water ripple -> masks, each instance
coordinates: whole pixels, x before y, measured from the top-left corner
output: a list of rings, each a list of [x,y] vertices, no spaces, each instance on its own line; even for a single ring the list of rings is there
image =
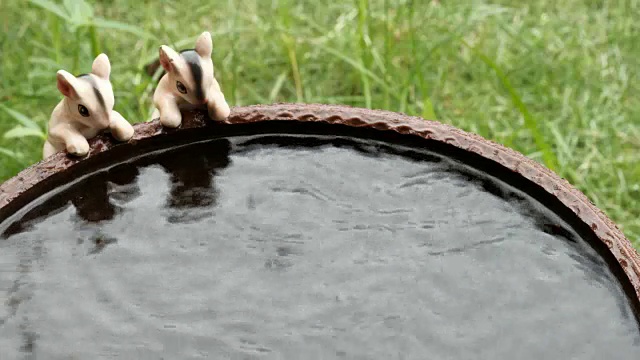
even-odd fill
[[[431,154],[421,162],[416,154],[407,159],[381,146],[331,146],[320,140],[306,149],[287,145],[271,146],[265,141],[231,147],[226,141],[206,143],[162,157],[120,167],[51,199],[51,209],[39,208],[0,243],[0,346],[4,357],[83,358],[301,358],[424,358],[478,358],[552,359],[581,350],[586,358],[638,356],[640,345],[638,326],[620,285],[597,253],[560,219],[523,194],[500,183],[488,183],[465,168]]]

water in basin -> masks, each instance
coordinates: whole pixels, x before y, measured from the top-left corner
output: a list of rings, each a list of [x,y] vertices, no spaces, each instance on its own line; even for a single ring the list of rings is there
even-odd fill
[[[442,156],[358,140],[299,137],[225,138],[154,154],[98,172],[31,207],[35,216],[0,223],[0,244],[0,346],[7,359],[29,358],[218,359],[299,359],[332,358],[359,359],[640,359],[640,330],[622,286],[596,251],[556,215],[523,193]]]

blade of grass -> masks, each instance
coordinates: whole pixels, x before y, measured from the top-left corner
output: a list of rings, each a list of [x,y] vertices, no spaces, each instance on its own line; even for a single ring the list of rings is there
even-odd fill
[[[40,126],[34,121],[25,115],[6,106],[2,104],[0,104],[0,108],[1,108],[6,111],[9,115],[23,126],[27,128],[35,129],[40,130]]]
[[[53,14],[66,20],[68,20],[69,16],[63,8],[54,2],[53,1],[45,0],[29,0],[29,2],[46,10]]]
[[[422,118],[434,120],[436,117],[431,100],[429,96],[429,92],[425,76],[422,69],[425,56],[418,53],[418,48],[415,34],[416,32],[414,28],[414,16],[415,4],[413,0],[409,4],[409,19],[410,39],[414,64],[414,73],[417,74],[419,90],[422,96]],[[412,81],[409,77],[408,81]],[[423,61],[418,60],[423,58]]]
[[[29,60],[30,63],[35,65],[36,64],[39,66],[51,69],[57,68],[61,65],[54,60],[46,57],[30,57]]]
[[[17,162],[21,162],[24,156],[22,153],[20,153],[1,147],[0,148],[0,154],[5,156]]]
[[[302,83],[298,61],[298,56],[296,50],[296,39],[290,34],[291,24],[290,4],[287,2],[279,7],[279,27],[281,28],[280,35],[283,44],[288,58],[291,70],[291,74],[293,78],[296,91],[297,102],[303,102],[304,98]]]
[[[231,102],[239,106],[240,105],[238,89],[239,66],[236,61],[238,52],[237,46],[238,40],[238,33],[233,32],[231,39],[231,47],[230,62],[232,67],[231,96]],[[229,17],[229,28],[233,29],[237,26],[238,20],[238,12],[233,0],[229,0],[228,3],[233,11],[233,15]]]
[[[268,99],[266,98],[258,91],[256,89],[253,85],[247,85],[249,86],[245,86],[246,92],[250,94],[255,100],[254,102],[265,104],[265,102],[266,104]]]
[[[40,50],[41,52],[39,55],[51,54],[55,56],[55,50],[51,48],[51,46],[38,41],[32,39],[32,40],[29,41],[29,45],[36,49]]]
[[[385,73],[384,78],[385,82],[389,82],[389,69],[391,66],[391,43],[390,34],[391,36],[390,15],[389,0],[384,0],[385,25],[384,38],[384,57]],[[385,109],[390,109],[390,97],[389,88],[385,86],[384,91],[384,105]]]
[[[53,13],[49,15],[51,24],[51,32],[52,40],[55,51],[55,55],[56,63],[61,63],[62,59],[62,51],[61,30],[60,32],[61,24],[59,18]]]
[[[318,97],[312,98],[311,101],[315,103],[323,103],[327,102],[334,103],[345,103],[343,102],[358,103],[364,101],[364,97],[360,95],[355,95],[353,96],[338,96]]]
[[[79,46],[75,46],[74,49],[73,55],[73,59],[72,72],[74,73],[78,73],[79,71],[79,67],[80,55],[81,47]],[[79,43],[83,42],[82,41],[82,37],[80,33],[81,30],[77,27],[74,33],[75,37],[75,40]]]
[[[4,134],[4,139],[12,139],[28,137],[36,137],[45,140],[47,136],[40,129],[36,129],[27,127],[20,126],[16,126]]]
[[[141,37],[157,40],[156,36],[150,33],[145,31],[138,27],[128,24],[116,21],[96,17],[91,20],[91,24],[99,28],[117,30],[137,35]]]
[[[409,94],[410,88],[411,87],[405,87],[402,91],[400,97],[399,112],[402,113],[406,113],[407,111],[407,99]]]
[[[81,25],[89,19],[93,18],[94,14],[94,11],[92,6],[84,0],[64,0],[63,3],[65,9],[70,18],[69,22],[77,25]]]
[[[462,44],[466,47],[471,50],[474,55],[494,71],[504,87],[510,95],[512,102],[524,118],[525,125],[532,135],[536,145],[542,154],[543,163],[553,171],[558,171],[558,160],[551,147],[545,140],[540,129],[537,121],[531,114],[519,95],[508,78],[497,64],[485,54],[469,44],[464,39],[460,39]]]
[[[332,55],[350,65],[355,69],[361,73],[365,75],[371,80],[382,87],[383,89],[387,88],[391,96],[395,97],[398,101],[402,98],[398,95],[399,91],[388,85],[384,80],[374,73],[369,70],[361,63],[353,59],[346,56],[340,51],[322,44],[317,44],[316,47]]]
[[[90,39],[91,49],[93,57],[97,57],[102,52],[101,49],[98,37],[96,30],[96,28],[94,25],[90,25],[88,28],[89,35]]]
[[[368,55],[368,47],[367,43],[368,29],[367,17],[368,7],[368,0],[353,0],[357,2],[358,14],[358,30],[361,62],[366,69],[370,69],[370,59]],[[369,79],[365,74],[360,72],[363,89],[363,93],[365,98],[365,105],[368,109],[372,107],[371,89],[370,86]]]
[[[269,103],[273,103],[277,98],[287,77],[287,73],[286,72],[282,72],[278,77],[275,82],[272,88],[268,99]]]
[[[297,102],[303,102],[304,97],[301,78],[300,72],[298,64],[298,57],[296,52],[295,41],[288,34],[282,33],[281,37],[286,49],[290,64],[292,76],[293,76],[296,92]]]

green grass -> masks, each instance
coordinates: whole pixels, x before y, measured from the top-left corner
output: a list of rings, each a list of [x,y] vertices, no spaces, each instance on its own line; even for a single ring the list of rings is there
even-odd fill
[[[382,108],[436,119],[507,145],[549,166],[573,183],[623,228],[624,233],[640,246],[640,43],[640,0],[598,1],[572,0],[490,1],[370,0],[321,1],[266,0],[192,1],[159,1],[143,5],[131,0],[96,1],[88,8],[75,8],[65,17],[63,2],[51,12],[22,0],[1,0],[0,5],[0,102],[44,127],[52,109],[60,99],[55,84],[55,72],[61,68],[77,73],[89,71],[94,54],[105,51],[112,60],[112,79],[116,93],[116,109],[134,123],[147,119],[150,111],[152,81],[143,71],[143,65],[155,57],[160,44],[188,48],[202,30],[210,30],[214,38],[214,60],[218,77],[231,105],[292,101],[348,104],[363,107]],[[0,180],[6,179],[40,158],[42,139],[32,128],[32,135],[0,140]],[[17,120],[0,108],[0,135],[15,127]]]

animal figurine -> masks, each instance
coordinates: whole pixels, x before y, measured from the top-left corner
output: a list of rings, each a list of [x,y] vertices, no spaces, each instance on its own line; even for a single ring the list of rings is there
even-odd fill
[[[89,145],[87,140],[106,130],[110,131],[114,138],[120,141],[128,141],[134,136],[134,128],[117,111],[113,110],[114,102],[114,95],[109,78],[111,67],[109,59],[106,54],[100,54],[94,60],[90,74],[83,74],[76,77],[64,70],[58,70],[57,75],[57,88],[64,97],[62,101],[54,108],[49,123],[48,137],[44,145],[43,152],[44,159],[64,149],[70,154],[78,156],[85,156],[89,151]]]
[[[171,128],[178,128],[182,122],[182,117],[180,109],[193,108],[207,108],[209,116],[215,120],[224,120],[230,115],[230,109],[221,90],[220,86],[214,76],[214,66],[211,58],[212,50],[212,40],[209,32],[204,32],[197,38],[195,49],[185,50],[178,53],[169,47],[164,45],[159,48],[159,60],[166,73],[160,80],[153,96],[155,108],[151,119],[159,117],[162,125]]]

